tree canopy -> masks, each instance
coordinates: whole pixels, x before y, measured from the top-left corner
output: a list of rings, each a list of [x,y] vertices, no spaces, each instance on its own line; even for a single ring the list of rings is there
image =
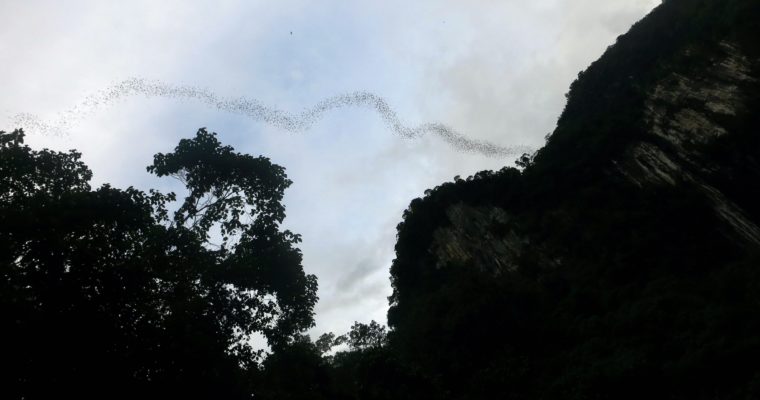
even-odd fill
[[[250,343],[254,334],[263,335],[271,346],[286,345],[313,324],[313,308],[316,301],[316,277],[304,273],[298,248],[299,236],[279,227],[285,215],[281,199],[290,182],[283,169],[266,158],[236,153],[230,146],[222,146],[213,133],[200,129],[194,138],[182,140],[172,153],[158,154],[147,170],[159,176],[173,176],[184,183],[189,194],[175,207],[176,194],[103,186],[93,189],[89,183],[92,173],[81,160],[81,153],[34,150],[24,144],[24,132],[0,133],[0,313],[3,317],[2,350],[5,368],[2,385],[11,398],[45,398],[69,395],[106,398],[144,396],[244,398],[251,393],[249,377],[259,366],[261,352]]]

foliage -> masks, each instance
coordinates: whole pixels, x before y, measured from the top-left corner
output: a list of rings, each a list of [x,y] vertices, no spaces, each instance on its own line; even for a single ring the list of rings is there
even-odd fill
[[[92,175],[77,152],[34,151],[24,144],[24,132],[0,133],[0,307],[3,317],[4,391],[11,398],[47,398],[51,396],[102,397],[247,397],[251,390],[248,376],[256,371],[259,352],[250,345],[251,334],[262,333],[272,345],[286,343],[313,324],[313,307],[316,300],[316,279],[303,273],[297,235],[277,228],[285,213],[280,203],[284,189],[290,184],[281,168],[264,159],[235,153],[231,147],[221,146],[213,135],[201,129],[195,138],[181,141],[173,153],[158,154],[148,170],[160,175],[174,175],[185,181],[190,193],[171,220],[167,208],[175,194],[146,193],[133,188],[122,190],[105,185],[93,190],[88,182]],[[213,226],[220,226],[224,244],[216,249],[210,243]]]
[[[373,320],[369,323],[371,324],[354,323],[348,335],[348,344],[352,350],[363,350],[382,347],[385,343],[387,339],[386,328]]]

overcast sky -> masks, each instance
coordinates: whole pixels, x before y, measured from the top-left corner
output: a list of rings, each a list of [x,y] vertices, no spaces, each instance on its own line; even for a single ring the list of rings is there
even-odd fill
[[[299,112],[326,97],[361,90],[382,96],[406,124],[443,123],[473,139],[490,141],[502,146],[542,146],[546,134],[552,131],[565,102],[564,94],[572,80],[633,24],[658,4],[659,0],[504,0],[260,1],[72,1],[0,0],[0,130],[14,130],[14,115],[26,112],[50,121],[111,84],[132,77],[197,86],[231,98],[244,96],[287,111]],[[493,158],[455,151],[434,135],[411,140],[393,134],[374,111],[356,107],[333,110],[306,132],[296,134],[241,116],[216,110],[196,101],[135,96],[101,107],[69,126],[65,135],[52,135],[26,126],[30,145],[62,150],[76,147],[94,172],[94,184],[109,182],[115,186],[177,190],[176,183],[148,175],[145,171],[154,153],[171,151],[180,138],[193,136],[200,126],[218,133],[221,140],[242,152],[265,155],[285,168],[293,184],[286,194],[287,228],[303,235],[304,269],[320,279],[315,333],[347,331],[353,321],[385,320],[395,229],[409,201],[452,177],[513,164],[514,158]]]

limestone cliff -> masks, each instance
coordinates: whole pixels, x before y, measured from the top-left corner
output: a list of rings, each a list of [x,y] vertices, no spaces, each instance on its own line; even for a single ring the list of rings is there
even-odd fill
[[[760,221],[760,28],[760,3],[748,0],[668,0],[623,35],[571,85],[568,102],[553,134],[522,171],[509,167],[442,184],[411,203],[399,227],[395,259],[391,269],[393,292],[388,316],[396,347],[405,360],[457,398],[468,398],[485,387],[516,398],[757,398],[760,394],[760,369],[749,367],[760,355]],[[463,383],[458,387],[446,386],[452,380]]]
[[[710,148],[720,139],[731,141],[733,135],[748,134],[735,128],[749,114],[760,112],[757,108],[757,97],[760,90],[760,58],[746,54],[736,42],[720,41],[716,43],[689,45],[673,57],[680,62],[649,86],[644,96],[643,111],[638,121],[642,129],[638,136],[625,145],[618,155],[611,155],[606,172],[620,175],[639,188],[686,185],[695,188],[710,202],[715,213],[723,222],[722,232],[753,246],[760,245],[760,228],[757,221],[713,183],[710,177],[732,167],[711,158]],[[516,233],[516,218],[509,218],[509,211],[493,205],[476,208],[458,203],[446,207],[447,224],[434,232],[432,246],[429,251],[433,253],[438,266],[454,263],[469,263],[482,270],[488,270],[498,275],[501,271],[517,269],[516,261],[531,240]],[[757,164],[750,166],[760,178],[760,168]],[[748,154],[756,154],[758,149],[746,149]],[[557,263],[544,256],[545,263]],[[754,126],[745,129],[758,129]]]
[[[674,185],[684,180],[698,188],[710,199],[716,212],[734,231],[739,237],[756,245],[760,243],[760,228],[748,217],[744,211],[716,188],[708,183],[705,177],[724,167],[704,155],[704,150],[721,137],[738,133],[732,130],[731,123],[739,115],[758,111],[751,109],[751,98],[758,88],[757,66],[760,60],[748,58],[734,43],[720,42],[716,53],[706,66],[688,71],[674,71],[657,82],[649,94],[645,106],[644,122],[648,134],[662,140],[659,145],[643,141],[631,145],[618,165],[619,171],[637,185],[658,184]],[[685,49],[683,57],[692,58],[697,56]]]

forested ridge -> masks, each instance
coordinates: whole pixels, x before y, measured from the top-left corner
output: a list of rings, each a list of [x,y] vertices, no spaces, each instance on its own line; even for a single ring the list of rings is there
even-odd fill
[[[240,154],[203,128],[170,152],[157,154],[147,172],[179,180],[187,190],[180,194],[89,186],[92,174],[75,150],[67,153],[30,149],[21,130],[0,134],[0,310],[2,316],[3,398],[52,398],[463,399],[760,399],[760,204],[760,3],[752,0],[667,0],[623,35],[571,85],[566,106],[544,148],[504,168],[446,182],[412,200],[398,227],[387,328],[373,321],[356,322],[350,330],[311,338],[304,333],[314,325],[317,279],[303,271],[298,234],[282,229],[284,191],[290,184],[284,169],[265,157]],[[251,345],[253,334],[267,339],[269,355]]]

